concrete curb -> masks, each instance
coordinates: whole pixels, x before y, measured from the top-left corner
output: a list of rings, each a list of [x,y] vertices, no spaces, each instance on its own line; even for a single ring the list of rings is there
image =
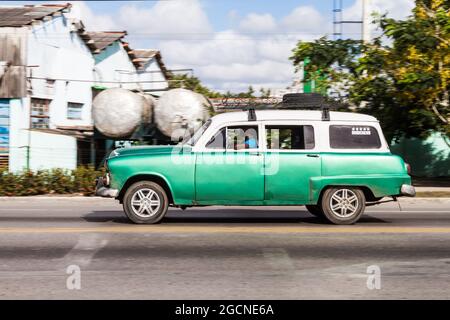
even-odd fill
[[[15,200],[31,200],[29,199],[36,200],[88,200],[109,199],[96,196],[92,196],[72,195],[73,196],[67,195],[56,195],[52,196],[46,195],[34,195],[30,196],[10,196],[12,197],[4,196],[0,196],[0,201]]]

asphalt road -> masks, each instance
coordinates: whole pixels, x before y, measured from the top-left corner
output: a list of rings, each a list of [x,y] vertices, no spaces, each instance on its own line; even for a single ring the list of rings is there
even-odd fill
[[[0,200],[0,299],[349,299],[450,299],[450,199],[401,199],[400,204],[390,203],[368,208],[364,217],[354,226],[328,226],[307,213],[303,207],[207,207],[187,210],[171,209],[162,224],[145,226],[131,225],[125,218],[120,205],[111,199],[29,197]],[[380,281],[371,274],[380,270]],[[79,282],[82,289],[75,289]]]

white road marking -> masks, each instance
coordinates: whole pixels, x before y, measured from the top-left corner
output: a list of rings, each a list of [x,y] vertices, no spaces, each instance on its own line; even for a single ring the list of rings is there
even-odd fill
[[[281,248],[266,248],[264,249],[263,250],[263,255],[266,262],[273,268],[279,270],[295,270],[295,267],[289,255],[285,249]]]
[[[92,234],[82,234],[79,239],[76,245],[63,257],[62,262],[65,267],[72,264],[77,265],[81,267],[85,267],[89,265],[94,255],[101,249],[107,245],[108,240],[104,239],[104,235],[94,233]]]

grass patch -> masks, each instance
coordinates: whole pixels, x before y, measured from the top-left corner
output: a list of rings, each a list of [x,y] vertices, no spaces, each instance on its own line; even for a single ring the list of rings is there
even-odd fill
[[[439,198],[450,198],[450,191],[422,191],[420,192],[416,192],[416,197],[422,197]]]

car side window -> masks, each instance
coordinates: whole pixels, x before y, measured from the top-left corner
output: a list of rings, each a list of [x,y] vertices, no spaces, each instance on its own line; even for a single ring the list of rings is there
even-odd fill
[[[231,126],[227,128],[227,134],[226,138],[227,150],[233,150],[254,149],[258,148],[258,126]]]
[[[222,149],[233,150],[254,149],[258,149],[258,126],[230,126],[222,128],[210,139],[206,145],[206,149]]]
[[[330,125],[329,129],[330,147],[336,149],[377,149],[381,147],[381,141],[377,131],[373,126],[359,125]]]
[[[210,139],[206,145],[206,148],[211,149],[225,149],[225,141],[226,127],[225,127],[223,128],[222,128]]]
[[[309,125],[265,125],[266,133],[266,143],[267,149],[294,150],[298,150],[313,149],[315,145],[314,134],[314,130],[313,126]]]

